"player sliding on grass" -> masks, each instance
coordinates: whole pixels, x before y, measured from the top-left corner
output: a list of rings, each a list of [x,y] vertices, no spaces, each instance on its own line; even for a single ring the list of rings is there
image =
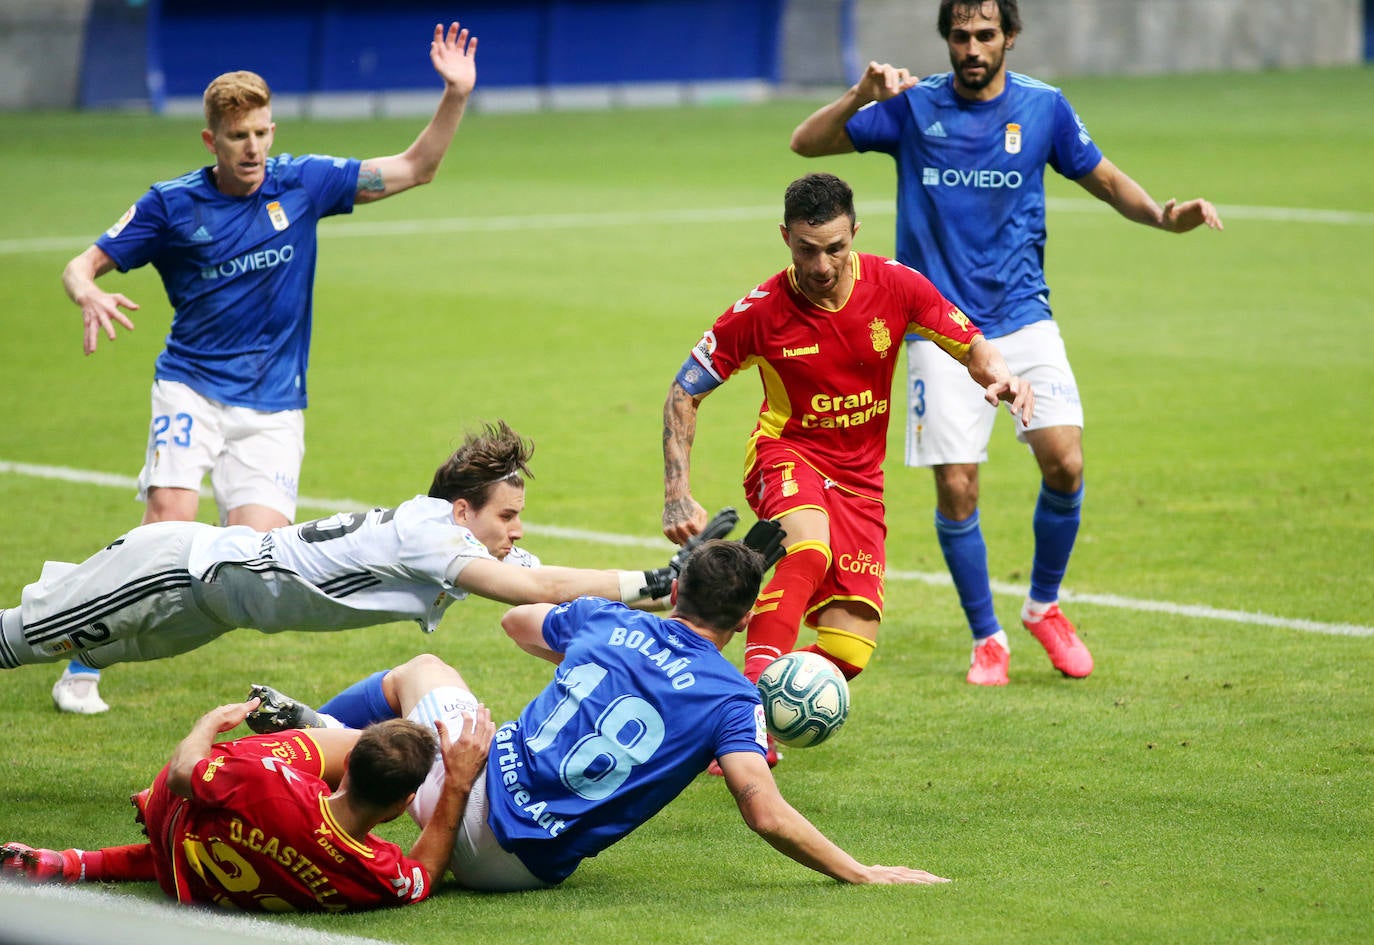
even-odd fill
[[[672,383],[664,409],[664,533],[679,543],[703,528],[707,514],[690,494],[690,457],[700,402],[739,370],[758,365],[764,390],[759,420],[749,440],[744,484],[749,503],[761,519],[777,519],[785,531],[787,553],[757,601],[747,637],[744,674],[755,682],[770,662],[794,647],[802,619],[817,630],[817,641],[807,648],[830,659],[851,680],[864,669],[874,649],[882,612],[885,564],[885,533],[882,469],[899,340],[910,331],[932,340],[952,363],[962,364],[988,404],[1006,401],[1021,424],[1030,422],[1035,400],[1028,384],[1010,373],[999,351],[923,275],[891,260],[852,251],[857,225],[852,192],[846,183],[830,174],[813,174],[795,181],[786,190],[781,236],[791,252],[792,265],[752,290],[719,318],[694,349]]]
[[[648,820],[687,787],[713,757],[719,759],[727,785],[747,825],[781,853],[810,868],[848,883],[920,884],[944,881],[916,868],[863,865],[833,843],[783,799],[765,760],[765,733],[758,691],[721,652],[747,621],[769,558],[780,551],[777,539],[752,530],[743,542],[709,540],[690,549],[673,588],[673,611],[667,618],[588,597],[557,607],[537,603],[513,608],[503,617],[503,628],[523,650],[559,665],[552,682],[512,721],[497,730],[484,776],[475,781],[450,862],[455,877],[466,888],[493,891],[540,889],[561,883],[585,858],[597,855]],[[343,723],[357,728],[399,715],[427,725],[446,720],[453,729],[478,703],[457,671],[432,656],[421,656],[395,669],[367,677],[320,707],[326,718],[263,686],[254,691],[269,696],[250,726]],[[411,812],[422,827],[433,822],[433,792],[442,773],[437,761],[431,781],[421,788]]]
[[[531,444],[499,421],[468,438],[435,473],[429,492],[391,507],[350,513],[261,533],[247,526],[219,527],[201,523],[165,522],[139,526],[79,565],[47,562],[39,581],[24,588],[20,605],[0,612],[0,668],[78,657],[90,666],[163,658],[192,650],[239,626],[273,633],[287,630],[332,631],[412,619],[432,632],[449,605],[471,594],[508,603],[563,602],[587,594],[631,602],[663,598],[671,586],[671,566],[647,571],[591,570],[549,566],[520,567],[501,562],[521,535]]]
[[[245,703],[220,706],[200,718],[149,788],[133,797],[149,842],[94,850],[47,850],[16,843],[0,845],[0,874],[35,883],[64,883],[156,880],[167,895],[184,904],[210,904],[250,911],[349,911],[414,904],[429,897],[444,872],[473,781],[482,770],[494,731],[488,710],[480,706],[450,729],[441,723],[432,729],[399,719],[372,727],[361,734],[332,730],[252,736],[216,745],[214,737],[237,726],[260,702],[254,698]],[[433,772],[429,797],[435,811],[408,854],[370,831],[401,814]]]

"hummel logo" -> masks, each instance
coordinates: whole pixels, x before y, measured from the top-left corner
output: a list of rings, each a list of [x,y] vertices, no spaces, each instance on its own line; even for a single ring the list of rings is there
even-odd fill
[[[740,313],[746,310],[752,306],[752,301],[747,301],[765,298],[770,294],[757,287],[749,292],[748,296],[737,301],[733,307],[734,313]]]
[[[946,138],[948,136],[940,122],[936,121],[925,129],[923,133],[925,136]]]
[[[213,238],[202,224],[191,236],[192,241],[199,242],[210,242]]]

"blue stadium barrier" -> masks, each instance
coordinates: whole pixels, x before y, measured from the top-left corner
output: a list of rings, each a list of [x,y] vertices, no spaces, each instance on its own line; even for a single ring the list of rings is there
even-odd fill
[[[121,104],[140,97],[158,109],[165,98],[199,97],[209,79],[227,70],[250,69],[267,77],[275,92],[298,95],[435,89],[437,83],[426,53],[431,26],[457,17],[479,37],[479,83],[482,88],[550,88],[563,86],[780,80],[779,34],[785,0],[490,0],[458,4],[396,0],[381,15],[374,0],[240,0],[229,7],[197,0],[96,0],[88,28],[81,103],[85,107]],[[122,36],[118,44],[108,42],[112,30]]]
[[[1364,23],[1365,33],[1364,56],[1366,61],[1374,62],[1374,0],[1365,0],[1364,7]]]

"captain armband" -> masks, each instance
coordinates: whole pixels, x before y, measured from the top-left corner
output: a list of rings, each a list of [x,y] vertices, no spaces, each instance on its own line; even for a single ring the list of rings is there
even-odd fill
[[[702,364],[694,354],[688,357],[680,369],[675,378],[676,383],[692,396],[697,397],[703,396],[722,384],[724,380]]]

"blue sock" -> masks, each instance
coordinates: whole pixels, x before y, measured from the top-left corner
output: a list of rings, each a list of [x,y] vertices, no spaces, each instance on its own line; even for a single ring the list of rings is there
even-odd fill
[[[939,543],[968,621],[975,641],[981,640],[993,635],[1001,629],[995,613],[988,569],[986,545],[981,532],[979,516],[977,510],[967,519],[958,522],[947,518],[937,510],[935,514],[935,526]]]
[[[1084,487],[1071,494],[1051,490],[1043,481],[1033,518],[1035,549],[1031,571],[1030,599],[1044,603],[1056,602],[1079,529]]]
[[[319,707],[319,711],[335,718],[348,727],[360,729],[373,722],[396,718],[396,714],[387,701],[382,688],[382,681],[389,669],[375,673],[353,684]]]
[[[74,659],[68,663],[67,672],[74,674],[91,674],[99,676],[101,671],[96,668],[88,666]]]

